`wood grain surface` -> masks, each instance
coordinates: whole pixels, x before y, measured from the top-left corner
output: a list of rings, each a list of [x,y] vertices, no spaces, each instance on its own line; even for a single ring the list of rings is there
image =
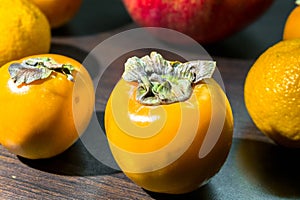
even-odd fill
[[[300,198],[299,185],[300,178],[297,170],[300,166],[293,161],[293,156],[300,156],[299,151],[284,149],[273,144],[261,133],[257,130],[251,121],[244,106],[243,95],[243,84],[247,73],[254,60],[240,60],[215,57],[218,67],[223,79],[227,95],[231,103],[235,119],[234,139],[232,148],[229,156],[221,171],[207,185],[192,193],[181,195],[170,195],[153,193],[142,189],[130,181],[122,172],[106,166],[93,157],[86,149],[80,140],[65,152],[51,159],[39,160],[29,160],[13,155],[0,146],[0,199],[8,200],[19,199],[116,199],[241,199],[263,199]],[[102,81],[101,87],[99,86],[96,93],[97,100],[96,107],[99,120],[103,120],[103,109],[109,93],[120,76],[122,70],[118,68],[109,68],[106,73],[114,75]],[[56,42],[52,47],[52,53],[68,52],[70,56],[82,61],[86,55],[86,51],[69,45],[71,40],[67,44]],[[73,41],[78,46],[78,38]],[[90,38],[82,38],[81,43]]]
[[[261,37],[257,38],[248,38],[261,27],[264,34],[272,34],[263,26],[256,28],[254,26],[227,40],[217,45],[209,46],[210,51],[214,53],[213,59],[217,61],[217,65],[223,79],[227,95],[232,106],[235,122],[233,145],[227,160],[219,173],[206,185],[191,193],[182,195],[170,195],[154,193],[144,190],[132,182],[120,171],[106,166],[97,159],[88,151],[80,139],[70,148],[60,155],[50,159],[38,160],[30,160],[19,157],[10,153],[0,145],[0,200],[36,199],[40,200],[67,199],[83,200],[96,199],[125,199],[129,200],[136,199],[165,199],[169,200],[183,199],[219,200],[286,199],[300,199],[300,165],[297,160],[300,155],[300,150],[286,149],[276,145],[263,135],[253,124],[245,108],[243,96],[243,86],[246,75],[254,60],[251,56],[255,56],[268,45],[272,44],[280,37],[280,33],[270,28],[275,35],[267,40]],[[53,32],[51,52],[69,56],[83,62],[91,50],[104,40],[121,31],[137,27],[131,23],[123,26],[122,23],[131,21],[118,0],[116,7],[110,0],[100,1],[106,3],[95,3],[87,0],[82,11],[78,16],[79,24],[75,21],[71,22],[69,28],[64,27]],[[96,101],[97,118],[102,126],[105,104],[110,92],[120,77],[124,60],[120,59],[107,69],[97,88]],[[274,27],[278,30],[278,21],[284,21],[282,10],[280,10],[281,15],[268,14],[263,24],[270,24],[270,19],[278,18]],[[94,4],[104,7],[105,13],[91,12],[87,15],[87,10],[93,10]],[[284,3],[278,0],[272,9],[281,9]],[[92,77],[98,73],[98,69],[94,67],[88,69]],[[243,54],[244,59],[228,58],[234,55]],[[286,14],[292,7],[293,3],[289,2],[286,7]],[[242,49],[236,44],[241,41],[246,42]],[[95,18],[103,19],[102,22],[94,21],[86,22]],[[118,18],[117,12],[121,13],[122,18]],[[227,58],[219,55],[229,54]],[[114,24],[107,25],[113,19]],[[109,12],[114,7],[116,12]],[[86,30],[94,30],[87,34]],[[107,50],[113,50],[114,46]]]

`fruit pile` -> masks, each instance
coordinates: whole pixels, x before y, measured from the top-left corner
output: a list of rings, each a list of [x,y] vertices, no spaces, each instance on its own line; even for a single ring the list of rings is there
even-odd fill
[[[106,133],[111,151],[120,167],[129,178],[142,187],[151,191],[176,194],[190,192],[204,184],[219,171],[225,161],[231,146],[234,122],[230,105],[226,95],[212,76],[216,65],[214,61],[192,61],[182,62],[164,59],[160,54],[153,52],[149,56],[129,58],[125,65],[124,74],[112,92],[105,111],[105,120]],[[49,54],[51,42],[51,29],[59,27],[71,20],[80,7],[82,0],[2,0],[0,7],[1,18],[0,29],[0,144],[14,154],[31,159],[50,158],[63,152],[76,142],[89,124],[93,111],[95,98],[92,80],[84,66],[73,59],[62,55]],[[283,40],[271,47],[258,58],[250,70],[245,81],[244,90],[245,105],[256,126],[269,137],[279,144],[288,147],[300,147],[300,8],[298,5],[287,19],[284,31]],[[269,7],[273,0],[263,0],[242,1],[238,0],[210,1],[206,4],[200,1],[176,0],[172,1],[122,0],[128,11],[137,23],[144,26],[155,26],[175,29],[192,37],[201,43],[209,43],[217,41],[241,29],[258,17]],[[215,133],[216,124],[220,126],[218,138]],[[125,103],[129,106],[119,107]]]

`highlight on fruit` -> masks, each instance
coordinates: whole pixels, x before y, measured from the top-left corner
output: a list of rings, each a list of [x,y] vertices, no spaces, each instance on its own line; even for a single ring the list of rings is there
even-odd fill
[[[244,0],[229,0],[225,1],[205,0],[171,0],[122,0],[126,9],[133,20],[139,25],[143,27],[162,27],[172,29],[188,35],[200,43],[205,44],[214,43],[223,40],[246,27],[248,25],[252,23],[264,14],[275,0],[254,0],[250,1]],[[162,39],[177,43],[176,39],[167,36]]]
[[[62,55],[54,54],[41,54],[27,57],[14,61],[12,61],[0,67],[0,122],[0,144],[11,152],[19,156],[30,159],[41,159],[53,157],[67,150],[83,134],[89,123],[93,112],[95,98],[93,84],[92,80],[87,70],[80,63],[73,59]]]
[[[216,62],[208,60],[199,60],[184,62],[166,60],[159,52],[153,52],[140,58],[135,56],[128,59],[122,77],[116,85],[110,96],[105,109],[105,129],[111,151],[121,170],[134,182],[145,189],[156,192],[176,194],[190,192],[207,183],[220,169],[227,158],[232,141],[233,127],[233,118],[230,105],[226,96],[217,82],[213,80],[212,76],[216,66]]]

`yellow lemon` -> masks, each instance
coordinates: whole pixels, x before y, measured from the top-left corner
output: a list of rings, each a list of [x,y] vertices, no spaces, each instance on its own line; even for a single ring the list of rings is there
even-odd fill
[[[19,59],[28,56],[36,54],[47,53],[49,52],[51,40],[51,34],[49,22],[45,16],[35,5],[30,2],[26,0],[2,0],[0,4],[0,66],[1,66],[10,61]]]
[[[300,39],[292,39],[279,42],[265,51],[257,60],[249,71],[245,82],[244,95],[246,107],[253,121],[260,130],[272,139],[279,144],[289,147],[300,147]]]

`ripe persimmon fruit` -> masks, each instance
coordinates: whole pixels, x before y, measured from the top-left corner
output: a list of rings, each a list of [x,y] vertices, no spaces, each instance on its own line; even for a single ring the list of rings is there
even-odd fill
[[[31,159],[39,159],[52,157],[61,153],[71,146],[79,137],[82,134],[89,123],[93,111],[94,101],[94,94],[93,83],[87,70],[80,63],[73,59],[65,56],[53,54],[41,54],[10,62],[0,68],[0,143],[11,152],[20,156]]]
[[[178,194],[190,192],[203,185],[219,171],[226,159],[232,142],[233,126],[233,118],[230,105],[223,91],[216,81],[211,78],[214,69],[215,61],[198,61],[182,63],[165,60],[160,54],[153,52],[149,55],[141,58],[131,57],[125,64],[125,70],[121,80],[117,83],[108,100],[105,112],[105,128],[110,148],[117,163],[124,173],[136,184],[150,191],[164,193]]]

